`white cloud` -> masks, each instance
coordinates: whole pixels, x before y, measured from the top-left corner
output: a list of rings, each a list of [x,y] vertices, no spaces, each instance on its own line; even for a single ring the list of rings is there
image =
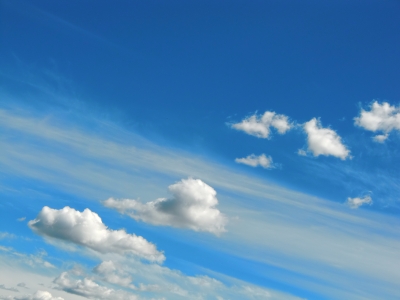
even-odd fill
[[[0,232],[0,239],[12,239],[17,237],[13,234],[11,234],[7,232]]]
[[[271,156],[267,156],[264,154],[257,156],[253,154],[250,155],[244,158],[236,158],[234,162],[244,164],[254,167],[260,166],[266,169],[270,169],[274,168],[273,161]]]
[[[290,130],[292,126],[287,116],[278,114],[270,111],[266,111],[262,116],[255,114],[243,119],[240,123],[236,123],[231,125],[232,128],[246,132],[247,134],[255,136],[259,138],[269,138],[270,134],[270,127],[274,127],[278,132],[279,134],[283,134]]]
[[[47,291],[43,291],[39,290],[32,295],[30,295],[20,296],[3,298],[3,299],[16,300],[64,300],[64,298],[58,297],[53,297],[52,294]]]
[[[367,204],[371,205],[373,202],[372,203],[372,199],[370,196],[366,196],[362,198],[357,197],[355,198],[348,198],[346,204],[349,205],[350,208],[355,209],[356,209],[365,204]]]
[[[48,255],[45,251],[40,251],[39,253],[35,254],[26,254],[15,251],[13,248],[9,247],[4,247],[0,246],[0,251],[2,251],[11,258],[13,259],[17,259],[17,260],[25,265],[27,265],[34,269],[40,269],[44,267],[48,269],[52,269],[56,267],[55,266],[42,258]]]
[[[136,287],[131,284],[132,280],[131,276],[130,276],[124,272],[123,272],[121,267],[116,268],[118,267],[111,261],[105,261],[100,264],[101,265],[96,266],[93,270],[94,273],[100,275],[102,278],[102,280],[110,283],[126,287],[130,287],[134,289]]]
[[[301,156],[307,156],[307,152],[306,151],[302,149],[298,149],[297,154]]]
[[[142,237],[126,233],[125,230],[111,230],[103,223],[99,215],[88,209],[81,212],[69,207],[58,210],[45,206],[34,220],[29,221],[29,226],[37,233],[46,237],[50,237],[72,242],[92,249],[101,253],[133,254],[137,256],[151,261],[162,262],[165,258],[163,254],[156,249],[155,245],[149,242]]]
[[[102,203],[107,207],[116,209],[121,213],[127,214],[136,220],[140,220],[146,222],[156,225],[165,225],[183,228],[188,228],[197,231],[204,231],[219,234],[225,231],[225,226],[227,219],[216,207],[218,200],[216,197],[216,191],[211,187],[199,179],[187,178],[169,186],[169,190],[173,196],[172,198],[161,198],[144,204],[136,200],[126,199],[118,200],[110,198]]]
[[[315,118],[314,118],[304,124],[304,129],[308,136],[308,148],[313,154],[315,156],[323,155],[328,156],[333,156],[338,157],[344,160],[349,156],[350,152],[342,143],[341,139],[334,130],[327,128],[322,128],[320,122]]]
[[[56,288],[64,291],[70,293],[82,296],[90,299],[119,300],[134,300],[138,299],[137,296],[121,290],[115,290],[98,284],[89,278],[85,278],[76,280],[70,278],[68,272],[63,272],[58,277],[54,279],[53,283],[57,285]]]
[[[386,133],[382,135],[378,135],[374,137],[374,141],[382,143],[385,141],[391,131],[396,130],[400,130],[400,107],[393,106],[386,102],[380,103],[376,101],[371,104],[369,112],[361,108],[360,117],[354,117],[355,125],[363,128],[370,131],[375,132],[380,131]]]
[[[382,143],[388,138],[388,134],[386,133],[387,134],[378,135],[374,136],[373,139],[375,142]]]

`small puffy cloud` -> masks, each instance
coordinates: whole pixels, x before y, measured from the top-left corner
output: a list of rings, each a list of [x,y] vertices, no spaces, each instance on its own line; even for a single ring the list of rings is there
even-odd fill
[[[130,287],[134,289],[136,288],[131,284],[132,280],[131,276],[122,271],[122,268],[117,268],[113,262],[111,261],[104,261],[93,269],[93,272],[98,275],[101,276],[102,280],[110,283],[126,287]]]
[[[349,197],[346,202],[346,203],[350,208],[355,209],[356,209],[365,204],[371,205],[373,202],[372,203],[372,198],[368,195],[362,198],[357,197],[355,198],[351,198]]]
[[[234,162],[244,164],[254,167],[260,166],[266,169],[270,169],[274,168],[273,161],[271,156],[267,156],[264,154],[257,156],[253,154],[243,158],[236,158]]]
[[[99,215],[88,209],[81,212],[69,207],[65,207],[59,210],[50,208],[45,206],[34,220],[29,221],[28,224],[32,230],[41,235],[47,237],[59,239],[81,245],[102,253],[132,254],[151,261],[162,262],[165,258],[161,252],[157,251],[156,246],[140,236],[129,234],[124,230],[111,230],[103,223]]]
[[[313,154],[315,156],[323,155],[328,156],[334,156],[340,158],[344,160],[350,156],[350,152],[342,143],[341,139],[334,130],[327,128],[322,128],[321,123],[315,117],[309,121],[305,123],[303,127],[308,137],[308,148]]]
[[[276,112],[266,111],[263,115],[259,115],[255,114],[248,117],[244,119],[240,122],[231,125],[232,128],[246,132],[247,134],[255,136],[259,138],[269,138],[270,134],[270,128],[272,127],[276,129],[279,134],[283,134],[292,128],[292,124],[289,122],[289,118],[287,116],[274,113]]]
[[[25,217],[20,217],[22,218],[18,218],[17,221],[21,222],[25,220],[27,218]]]
[[[211,187],[199,179],[188,178],[169,186],[169,191],[173,196],[170,198],[160,198],[154,201],[142,203],[140,201],[128,199],[118,200],[110,198],[102,203],[107,207],[115,209],[122,213],[126,214],[135,219],[150,223],[156,225],[164,225],[182,228],[188,228],[197,231],[204,231],[213,233],[217,235],[225,231],[225,226],[227,219],[216,207],[218,203],[216,196],[216,191]]]
[[[12,297],[11,296],[4,299],[15,300],[64,300],[64,298],[58,297],[53,297],[52,294],[47,291],[44,291],[38,290],[35,294],[31,295],[20,296]]]
[[[88,278],[78,279],[71,279],[66,271],[61,274],[61,275],[54,279],[53,283],[56,284],[56,288],[64,291],[69,293],[79,295],[90,299],[119,300],[134,300],[138,299],[136,295],[131,294],[121,290],[115,290],[98,284],[92,280]]]
[[[301,156],[307,156],[307,152],[306,151],[302,149],[298,149],[297,154]]]
[[[374,132],[382,132],[385,134],[374,136],[374,141],[382,143],[387,139],[388,135],[391,131],[396,130],[400,131],[400,106],[393,106],[386,102],[380,103],[376,101],[371,104],[369,112],[363,109],[362,108],[359,117],[354,117],[355,125],[363,128],[366,130]]]
[[[375,142],[382,143],[388,138],[388,134],[384,134],[380,135],[377,135],[373,137],[373,139]]]

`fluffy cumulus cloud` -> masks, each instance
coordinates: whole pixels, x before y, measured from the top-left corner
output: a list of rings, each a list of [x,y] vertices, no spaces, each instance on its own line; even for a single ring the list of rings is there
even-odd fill
[[[363,128],[370,131],[375,132],[383,132],[384,134],[377,135],[374,137],[374,141],[382,143],[387,139],[388,135],[391,131],[396,130],[400,131],[400,106],[393,106],[386,102],[380,103],[376,101],[372,103],[369,111],[362,109],[359,116],[354,119],[355,125]]]
[[[56,284],[56,288],[64,291],[69,293],[79,295],[90,299],[119,300],[134,300],[138,299],[136,295],[120,290],[115,290],[98,284],[89,278],[77,279],[70,278],[69,274],[66,272],[64,272],[54,280],[53,283]]]
[[[211,187],[199,179],[188,178],[169,186],[169,190],[172,195],[172,198],[160,198],[151,202],[141,203],[140,201],[128,199],[118,200],[110,198],[102,203],[107,207],[112,208],[130,216],[136,220],[140,220],[146,222],[156,225],[164,225],[182,228],[188,228],[197,231],[211,232],[217,235],[225,231],[225,227],[227,219],[216,207],[218,203],[216,196],[216,191]]]
[[[356,209],[365,204],[371,205],[372,203],[372,199],[370,196],[366,196],[362,198],[358,197],[354,198],[351,198],[349,197],[346,202],[346,203],[350,208],[355,209]]]
[[[287,132],[292,126],[287,116],[274,113],[276,112],[266,111],[263,115],[259,115],[255,114],[248,117],[244,119],[240,122],[231,125],[232,128],[246,132],[247,134],[255,136],[259,138],[269,138],[270,134],[270,128],[272,127],[276,129],[278,133],[283,134]]]
[[[6,298],[2,298],[2,299],[15,300],[64,300],[64,298],[58,297],[53,297],[52,294],[47,291],[38,290],[37,292],[32,295],[19,296],[13,297],[11,296]]]
[[[69,207],[65,207],[59,210],[50,208],[45,206],[34,220],[29,221],[29,226],[37,233],[46,237],[55,238],[81,245],[102,253],[132,254],[151,261],[162,262],[165,258],[163,254],[157,250],[155,245],[149,242],[141,236],[137,236],[133,234],[129,234],[124,230],[111,230],[103,223],[99,215],[88,209],[81,212]]]
[[[267,156],[264,154],[257,156],[253,154],[243,158],[236,158],[234,162],[244,164],[254,167],[260,166],[266,169],[270,169],[274,168],[274,166],[273,161],[271,156]]]
[[[308,150],[312,152],[314,156],[324,155],[327,156],[334,156],[340,158],[344,160],[350,156],[350,152],[343,144],[340,137],[334,130],[327,128],[322,128],[320,123],[315,117],[309,121],[305,123],[303,128],[307,134]]]
[[[102,280],[110,283],[126,287],[129,287],[133,289],[137,289],[136,288],[135,286],[131,284],[132,280],[131,276],[125,272],[123,271],[121,267],[117,267],[112,261],[104,261],[93,269],[93,273],[94,273],[100,276]]]

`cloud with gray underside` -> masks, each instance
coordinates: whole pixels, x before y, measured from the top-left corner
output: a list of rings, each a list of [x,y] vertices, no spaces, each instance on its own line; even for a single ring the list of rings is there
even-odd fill
[[[191,229],[191,230],[209,232],[218,235],[225,231],[225,226],[228,218],[217,209],[218,201],[215,190],[210,186],[199,179],[188,178],[171,185],[168,188],[173,197],[161,198],[145,203],[131,199],[118,199],[110,198],[102,202],[107,207],[115,209],[121,213],[126,214],[134,219],[146,222],[155,225],[160,225]]]

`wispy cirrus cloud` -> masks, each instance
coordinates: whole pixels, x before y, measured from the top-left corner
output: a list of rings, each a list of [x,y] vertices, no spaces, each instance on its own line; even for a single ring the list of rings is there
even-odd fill
[[[344,160],[350,157],[350,152],[342,142],[341,137],[333,130],[329,128],[323,128],[320,121],[314,118],[304,124],[303,127],[307,135],[308,148],[311,153],[316,157],[321,155],[328,156],[332,156],[337,157]],[[301,155],[304,153],[300,151],[299,154]]]
[[[387,102],[378,103],[380,102],[375,101],[370,105],[370,109],[369,111],[362,109],[359,116],[354,118],[354,123],[356,126],[364,128],[366,130],[374,132],[383,132],[383,134],[377,135],[373,137],[373,140],[377,142],[382,143],[388,138],[390,132],[395,130],[400,131],[400,106],[391,105]]]
[[[11,287],[8,287],[3,284],[0,284],[0,289],[11,291],[15,292],[19,292],[19,290],[15,288]]]
[[[271,131],[271,127],[275,129],[279,134],[283,134],[292,128],[293,125],[290,122],[287,116],[270,111],[266,111],[263,115],[259,115],[255,114],[248,117],[244,119],[238,123],[231,124],[231,127],[237,130],[243,131],[248,134],[260,138],[270,138]]]
[[[182,228],[188,228],[197,231],[204,231],[216,234],[220,234],[226,230],[227,217],[216,208],[218,201],[216,197],[216,191],[210,186],[199,179],[188,178],[180,181],[168,187],[169,191],[173,196],[170,198],[160,198],[151,202],[143,203],[137,200],[129,199],[117,200],[112,197],[102,202],[107,207],[112,208],[117,210],[121,213],[126,214],[135,219],[150,223],[156,225],[164,225]]]
[[[258,156],[254,154],[252,154],[248,156],[243,158],[236,158],[235,161],[237,163],[244,164],[249,166],[254,167],[260,166],[266,169],[271,169],[275,168],[273,161],[271,156],[267,156],[264,154],[262,154]]]
[[[103,223],[99,215],[88,209],[81,212],[69,207],[58,210],[45,206],[34,220],[29,221],[28,226],[37,233],[46,237],[59,239],[81,245],[102,253],[132,254],[141,258],[156,262],[163,262],[165,258],[164,254],[156,249],[156,246],[140,236],[129,234],[124,230],[111,230]]]

